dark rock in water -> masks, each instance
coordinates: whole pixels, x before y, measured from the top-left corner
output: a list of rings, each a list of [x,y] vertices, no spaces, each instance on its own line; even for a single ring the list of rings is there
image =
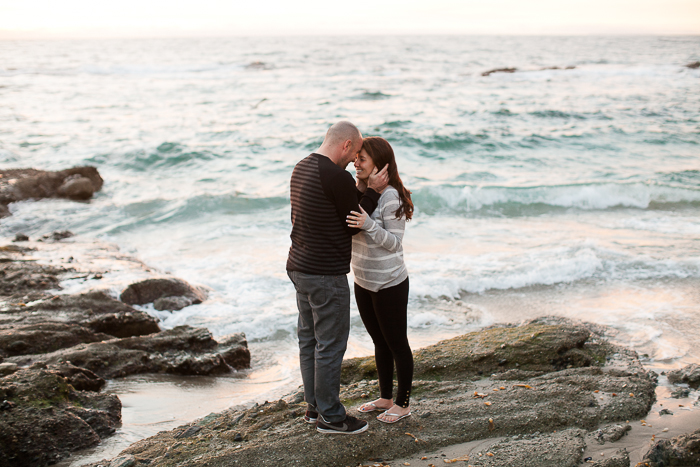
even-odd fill
[[[663,409],[659,411],[659,415],[661,416],[666,415],[673,415],[673,412],[668,409]]]
[[[182,296],[177,296],[175,297],[163,297],[159,298],[154,301],[154,308],[160,311],[165,310],[172,311],[176,311],[193,304],[192,300],[186,297]]]
[[[0,218],[7,217],[11,215],[11,213],[8,207],[4,204],[0,204]]]
[[[448,340],[415,352],[416,372],[412,395],[413,416],[392,425],[375,423],[373,414],[358,414],[371,423],[369,432],[350,437],[320,436],[300,420],[306,408],[305,402],[294,403],[296,396],[242,410],[233,408],[195,423],[201,428],[196,437],[207,442],[185,443],[175,438],[185,427],[161,433],[132,445],[122,453],[131,455],[152,466],[189,465],[303,465],[308,467],[334,465],[356,465],[364,459],[394,459],[441,447],[480,439],[512,437],[488,446],[493,455],[480,457],[471,465],[547,467],[575,466],[581,459],[585,430],[592,430],[604,423],[613,423],[646,416],[655,399],[655,383],[634,353],[606,342],[593,327],[547,318],[517,326],[500,326]],[[351,414],[363,402],[380,396],[372,357],[347,360],[343,366],[343,381],[340,397]],[[498,375],[509,371],[517,363],[523,368],[522,379],[500,380]],[[176,457],[164,458],[164,452],[172,453],[177,442]],[[236,434],[242,434],[245,444],[236,443]],[[479,378],[478,371],[497,376]],[[504,357],[509,363],[502,367],[497,364]],[[623,386],[626,395],[618,394]]]
[[[247,341],[244,333],[237,333],[226,337],[219,343],[219,348],[223,350],[218,351],[222,356],[228,365],[235,369],[248,368],[250,365],[250,352],[247,345]]]
[[[42,236],[40,241],[43,240],[59,241],[68,238],[72,237],[75,235],[70,231],[56,231],[50,234],[46,234]]]
[[[250,63],[245,67],[248,69],[253,69],[266,70],[271,68],[271,66],[261,61],[255,61]]]
[[[696,364],[690,364],[680,369],[668,372],[668,380],[672,383],[683,383],[688,384],[691,388],[696,388],[700,387],[700,365]]]
[[[98,191],[102,188],[103,180],[95,167],[76,167],[56,172],[43,171],[34,169],[20,169],[0,170],[0,208],[0,218],[11,214],[6,206],[13,202],[29,199],[37,199],[57,197],[65,197],[84,200],[90,198],[94,192]]]
[[[691,63],[690,63],[684,66],[688,67],[686,68],[695,69],[700,68],[700,61],[695,62]]]
[[[237,369],[250,368],[250,355],[245,339],[241,333],[240,339],[228,341],[226,345],[219,345],[207,329],[187,326],[178,326],[176,328],[144,336],[137,336],[79,345],[45,354],[26,355],[7,358],[11,363],[26,364],[37,362],[52,364],[67,362],[88,369],[104,378],[110,379],[134,374],[153,373],[162,373],[188,375],[212,375],[229,373],[232,368]]]
[[[57,188],[57,196],[78,200],[87,200],[91,198],[95,192],[95,188],[92,182],[89,178],[78,175],[73,175],[66,178],[62,184]]]
[[[120,299],[125,303],[132,305],[136,304],[141,305],[153,302],[161,298],[172,297],[183,297],[189,299],[192,304],[197,304],[202,302],[206,297],[204,292],[190,285],[183,280],[171,278],[162,278],[158,279],[150,279],[129,285],[121,294]]]
[[[481,75],[484,76],[489,76],[490,74],[497,73],[513,73],[518,70],[516,69],[518,68],[500,68],[496,69],[493,69],[482,73]]]
[[[700,466],[700,428],[694,432],[677,436],[671,439],[666,439],[657,441],[646,454],[639,465],[649,465],[649,467],[695,467]]]
[[[37,367],[21,369],[15,373],[0,379],[0,398],[12,404],[11,410],[0,410],[0,461],[0,465],[25,466],[48,465],[68,456],[70,452],[93,446],[100,442],[101,437],[113,433],[120,422],[121,404],[116,396],[79,390],[73,386],[78,374],[88,379],[98,377],[71,365],[50,365],[45,368]]]
[[[627,434],[632,428],[630,425],[609,425],[594,431],[591,435],[594,440],[599,444],[603,444],[617,441]]]
[[[29,241],[29,237],[26,235],[21,233],[17,233],[13,242],[24,242]]]

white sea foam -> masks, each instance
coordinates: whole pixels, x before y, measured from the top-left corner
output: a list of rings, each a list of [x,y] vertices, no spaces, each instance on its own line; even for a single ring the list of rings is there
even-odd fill
[[[520,187],[470,186],[459,187],[451,186],[437,186],[425,188],[417,192],[417,201],[424,210],[442,210],[470,212],[500,205],[511,205],[530,206],[539,204],[567,208],[574,208],[586,210],[598,210],[616,207],[627,207],[645,209],[652,203],[700,203],[700,190],[645,183],[596,183],[589,184],[554,186]],[[427,198],[425,207],[420,204],[423,197]]]

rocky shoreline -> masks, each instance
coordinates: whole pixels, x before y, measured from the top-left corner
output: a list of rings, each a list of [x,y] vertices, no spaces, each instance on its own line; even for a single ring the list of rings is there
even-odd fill
[[[655,400],[656,375],[644,369],[635,353],[606,342],[598,326],[545,317],[517,326],[497,326],[444,341],[414,352],[416,367],[412,404],[413,415],[394,426],[373,421],[373,414],[352,413],[370,421],[369,431],[355,436],[323,436],[302,420],[305,408],[301,389],[280,400],[260,404],[246,410],[230,409],[135,443],[114,459],[91,464],[91,466],[170,466],[293,465],[316,466],[399,465],[396,460],[470,441],[496,439],[480,456],[441,459],[441,463],[480,466],[575,466],[584,461],[583,453],[587,445],[613,442],[625,436],[631,420],[639,420],[648,414]],[[352,408],[379,395],[372,356],[344,361],[341,397],[346,407]],[[649,466],[696,465],[700,457],[697,432],[676,440],[665,440],[656,444],[647,456]],[[628,452],[620,452],[594,464],[608,467],[630,465]]]
[[[103,290],[96,289],[85,293],[68,295],[56,294],[62,280],[74,274],[79,266],[72,258],[59,265],[40,264],[31,254],[44,245],[70,241],[71,232],[56,232],[31,242],[27,235],[18,234],[13,242],[0,247],[0,465],[27,466],[50,465],[74,452],[95,445],[114,432],[121,422],[121,403],[117,396],[100,393],[107,380],[142,373],[164,373],[182,375],[216,375],[250,367],[250,354],[244,334],[238,332],[217,343],[207,329],[182,326],[167,330],[160,329],[157,319],[130,305],[157,302],[159,310],[174,310],[206,300],[206,293],[178,279],[167,277],[146,279],[129,285],[118,300]],[[11,202],[29,198],[60,196],[85,200],[102,187],[102,178],[93,167],[81,167],[58,172],[44,172],[31,169],[0,171],[0,201],[4,209]],[[103,274],[82,267],[80,271],[84,278],[98,284]]]
[[[301,388],[279,400],[225,410],[137,442],[113,459],[94,463],[92,467],[278,465],[330,466],[433,465],[452,463],[468,466],[574,466],[584,462],[607,467],[630,466],[630,454],[622,449],[602,461],[584,457],[589,446],[614,443],[628,435],[631,421],[643,421],[655,403],[658,374],[645,370],[636,353],[608,342],[605,327],[547,316],[519,325],[499,325],[446,340],[414,352],[416,365],[411,417],[391,426],[377,422],[371,414],[358,414],[370,422],[370,430],[357,436],[323,436],[302,420],[305,408]],[[114,433],[122,421],[119,397],[101,392],[107,380],[137,374],[216,375],[250,367],[250,354],[244,334],[233,334],[217,343],[207,329],[183,326],[163,331],[155,318],[133,306],[153,303],[157,310],[176,310],[205,301],[207,292],[172,277],[152,277],[132,283],[117,298],[97,287],[104,271],[93,271],[71,259],[59,264],[43,264],[32,256],[42,247],[68,247],[70,232],[58,232],[33,241],[21,234],[0,248],[0,465],[33,467],[54,464],[72,453],[95,445]],[[28,170],[0,171],[0,208],[21,199],[66,195],[64,184],[73,182],[98,191],[103,179],[90,167],[58,172]],[[343,365],[341,399],[355,416],[354,407],[379,395],[373,356],[346,360]],[[700,430],[654,442],[640,465],[658,466],[700,466]],[[668,379],[686,393],[700,384],[700,367],[691,365],[668,374]],[[56,294],[62,281],[78,273],[95,288],[80,294]],[[467,443],[477,443],[480,447],[469,455],[425,456]]]

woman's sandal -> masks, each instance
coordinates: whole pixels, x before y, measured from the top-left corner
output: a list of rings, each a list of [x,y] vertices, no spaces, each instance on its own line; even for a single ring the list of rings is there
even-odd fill
[[[386,420],[379,418],[381,415],[377,417],[378,420],[385,423],[389,423],[389,424],[398,422],[398,421],[411,415],[411,412],[406,413],[408,414],[403,414],[403,415],[386,412],[385,411],[382,415],[394,417],[398,417],[396,419],[392,420]]]
[[[375,411],[385,411],[389,409],[377,407],[373,402],[362,404],[357,410],[362,413],[367,413]]]

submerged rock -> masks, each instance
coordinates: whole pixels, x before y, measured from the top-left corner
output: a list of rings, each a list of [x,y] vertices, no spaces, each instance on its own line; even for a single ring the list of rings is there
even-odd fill
[[[0,411],[0,465],[25,466],[48,465],[68,456],[71,452],[96,445],[104,437],[114,433],[121,420],[121,404],[116,396],[94,392],[104,385],[104,381],[89,371],[66,364],[22,368],[11,375],[0,378],[0,399],[4,399],[11,408]]]
[[[640,464],[643,465],[648,464],[649,467],[696,467],[700,465],[700,428],[696,432],[680,435],[671,439],[658,440],[647,453]]]
[[[696,69],[700,68],[700,61],[696,61],[698,62],[692,62],[685,65],[686,67],[692,69]]]
[[[542,319],[520,326],[502,326],[448,340],[415,352],[416,371],[411,404],[414,415],[390,426],[376,421],[373,414],[359,414],[354,407],[379,395],[372,359],[352,359],[344,363],[341,399],[351,414],[368,420],[371,426],[367,432],[349,437],[320,435],[302,419],[307,404],[299,402],[298,391],[286,398],[245,410],[231,409],[183,427],[137,442],[122,453],[131,455],[152,466],[302,465],[307,466],[356,465],[367,459],[404,457],[420,451],[491,437],[518,437],[519,449],[509,448],[516,439],[493,446],[495,456],[483,456],[470,465],[508,466],[515,465],[546,466],[577,465],[585,441],[581,430],[591,430],[600,425],[638,418],[648,413],[655,398],[655,381],[644,369],[634,353],[607,343],[592,328],[555,319]],[[180,435],[194,425],[202,428],[185,439]],[[514,371],[517,363],[523,370]]]
[[[700,365],[696,364],[690,364],[682,368],[669,372],[668,377],[669,382],[674,383],[683,383],[688,384],[691,388],[696,388],[700,387]]]
[[[159,278],[157,279],[149,279],[129,285],[121,294],[120,299],[125,303],[132,305],[143,305],[149,303],[156,302],[158,310],[177,310],[182,308],[191,304],[198,304],[206,299],[206,294],[202,291],[192,286],[183,280],[172,278]]]

